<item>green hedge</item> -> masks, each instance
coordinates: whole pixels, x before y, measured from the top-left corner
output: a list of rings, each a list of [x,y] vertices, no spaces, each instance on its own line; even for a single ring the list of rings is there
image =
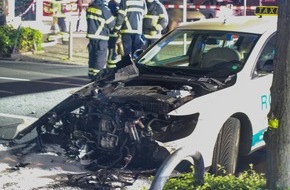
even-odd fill
[[[166,190],[266,190],[266,180],[264,174],[259,174],[254,171],[251,165],[251,169],[242,173],[237,177],[233,175],[217,176],[207,173],[205,175],[205,180],[203,185],[199,186],[193,184],[194,179],[193,178],[193,173],[189,173],[183,174],[177,178],[172,178],[168,181],[163,189]]]
[[[10,57],[13,52],[16,53],[26,52],[33,51],[38,51],[42,49],[43,37],[42,33],[39,31],[31,28],[25,27],[21,27],[17,29],[16,29],[9,25],[4,25],[6,26],[0,26],[0,57]]]

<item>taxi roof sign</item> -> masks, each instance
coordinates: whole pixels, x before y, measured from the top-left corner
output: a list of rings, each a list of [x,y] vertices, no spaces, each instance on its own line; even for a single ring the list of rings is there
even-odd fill
[[[264,16],[269,16],[278,15],[278,6],[257,6],[255,11],[255,15]]]

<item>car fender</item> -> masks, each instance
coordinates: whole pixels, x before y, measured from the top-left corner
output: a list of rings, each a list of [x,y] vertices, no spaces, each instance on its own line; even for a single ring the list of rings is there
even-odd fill
[[[237,80],[236,84],[231,87],[205,95],[192,100],[186,104],[169,113],[169,115],[185,115],[199,113],[199,116],[196,128],[188,137],[178,140],[175,142],[169,142],[174,144],[178,147],[187,146],[192,146],[197,150],[206,150],[201,152],[204,157],[205,165],[208,166],[211,164],[213,149],[219,132],[225,121],[230,117],[236,113],[243,113],[248,117],[253,126],[256,126],[253,134],[260,134],[262,130],[267,127],[267,109],[261,109],[263,103],[261,99],[265,95],[269,94],[269,88],[272,77],[269,75],[260,80],[252,80],[244,81],[248,79]],[[247,96],[247,91],[245,89],[255,92],[252,96]],[[255,146],[259,146],[264,143],[260,139]],[[260,84],[261,88],[257,88]]]

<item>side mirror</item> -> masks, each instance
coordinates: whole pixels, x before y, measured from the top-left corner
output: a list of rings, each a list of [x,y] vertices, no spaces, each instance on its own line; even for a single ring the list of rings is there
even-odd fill
[[[135,60],[145,51],[143,49],[140,49],[136,50],[133,54],[133,60]]]

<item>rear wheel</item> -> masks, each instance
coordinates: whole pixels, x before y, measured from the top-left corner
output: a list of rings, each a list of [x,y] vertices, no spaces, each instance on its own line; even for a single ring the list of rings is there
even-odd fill
[[[224,124],[221,130],[218,135],[214,150],[211,171],[212,174],[219,175],[228,174],[230,173],[235,174],[237,165],[240,137],[240,131],[241,125],[239,120],[231,117]]]

